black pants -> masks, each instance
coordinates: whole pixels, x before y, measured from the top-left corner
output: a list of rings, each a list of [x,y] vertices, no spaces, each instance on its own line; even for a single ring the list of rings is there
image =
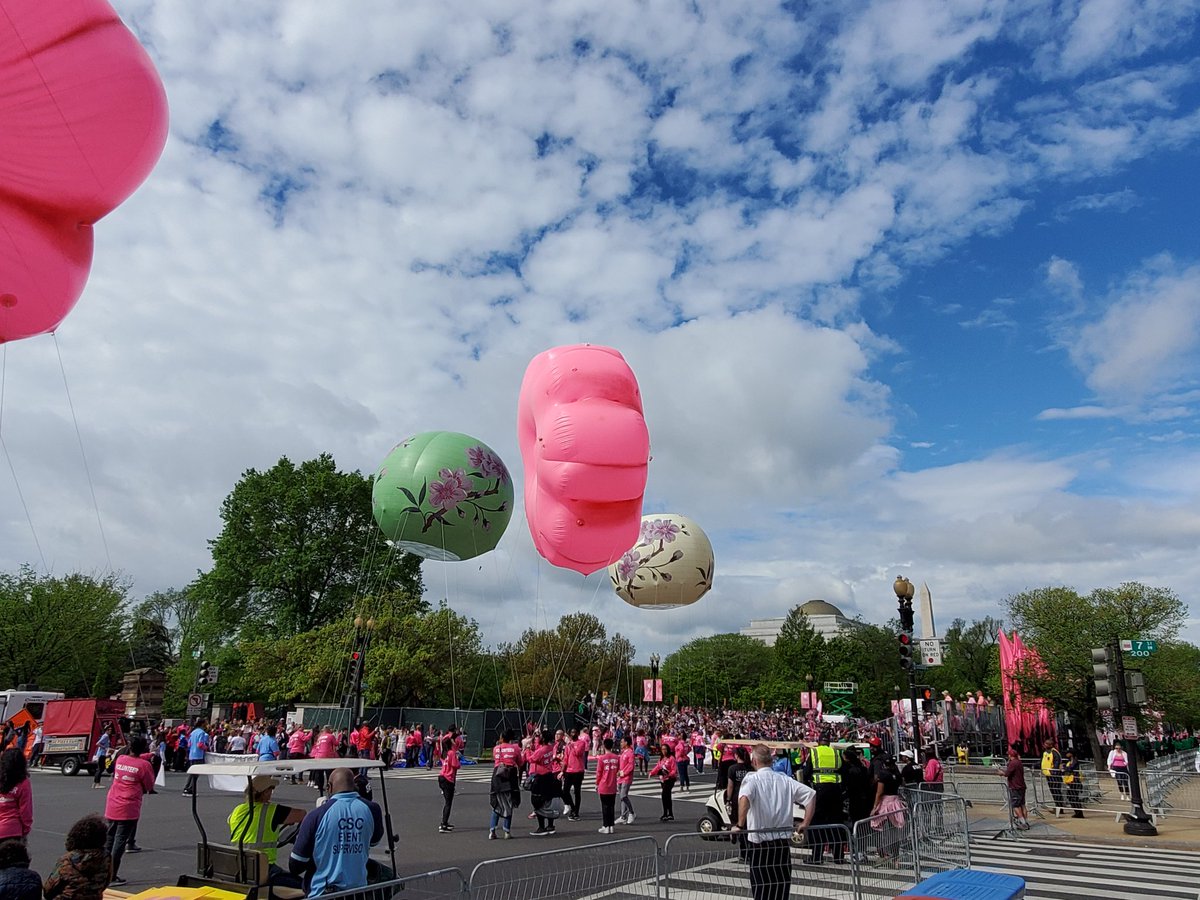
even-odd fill
[[[1064,808],[1065,806],[1063,795],[1063,783],[1061,775],[1052,775],[1047,777],[1047,784],[1053,799],[1054,806],[1057,808]]]
[[[132,841],[136,828],[137,820],[108,820],[108,826],[105,844],[105,854],[112,859],[112,876],[117,877],[121,861],[127,847]]]
[[[189,775],[183,792],[195,792],[198,776],[194,775]],[[189,759],[186,763],[185,770],[189,770],[194,765],[202,763],[203,759]]]
[[[789,841],[785,839],[749,843],[749,874],[752,896],[756,900],[788,900],[790,895],[791,873],[791,863]]]
[[[107,760],[107,756],[101,756],[96,759],[95,764],[94,784],[99,785],[104,774]]]
[[[669,778],[662,781],[661,786],[661,799],[663,811],[663,816],[669,816],[673,818],[673,813],[672,792],[676,782],[676,778]]]
[[[562,796],[572,815],[577,817],[580,815],[581,791],[584,774],[583,772],[565,772],[563,776],[563,787]]]
[[[613,827],[615,824],[615,808],[616,794],[599,794],[602,816],[602,824],[606,827]]]
[[[443,797],[442,826],[450,825],[449,821],[455,792],[455,783],[447,779],[444,776],[438,775],[438,783]]]

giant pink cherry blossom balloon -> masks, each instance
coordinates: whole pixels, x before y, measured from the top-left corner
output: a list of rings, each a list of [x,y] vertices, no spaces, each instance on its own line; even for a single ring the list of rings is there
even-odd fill
[[[536,548],[550,563],[589,575],[616,560],[638,540],[649,456],[649,439],[636,378],[621,354],[612,348],[584,344],[559,347],[542,352],[529,363],[521,388],[518,413],[518,438],[525,469],[525,514]]]
[[[167,108],[164,89],[146,52],[105,0],[1,0],[0,5],[0,343],[52,331],[73,308],[86,282],[92,258],[93,224],[126,199],[148,175],[162,151],[167,136]]]

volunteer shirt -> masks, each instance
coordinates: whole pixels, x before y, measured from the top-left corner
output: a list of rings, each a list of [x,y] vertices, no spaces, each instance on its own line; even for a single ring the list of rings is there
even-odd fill
[[[520,767],[523,761],[523,757],[520,749],[518,745],[511,743],[500,743],[494,747],[493,752],[494,767],[505,765],[516,767]]]
[[[622,750],[619,756],[618,771],[618,784],[632,784],[635,764],[634,751],[631,747]]]
[[[18,784],[8,793],[0,793],[0,839],[9,838],[23,838],[31,831],[33,816],[33,799],[30,779],[26,778]]]
[[[288,739],[288,747],[289,755],[298,755],[304,753],[309,736],[303,729],[297,728]]]
[[[203,760],[209,743],[209,736],[202,728],[196,727],[188,735],[187,740],[189,760]]]
[[[798,780],[764,767],[747,774],[740,785],[739,799],[749,799],[749,810],[746,823],[749,833],[747,837],[752,844],[770,840],[787,840],[793,832],[793,803],[804,807],[817,796],[814,790]]]
[[[457,772],[460,767],[459,756],[457,750],[451,749],[446,755],[442,762],[440,776],[451,782],[455,781]]]
[[[619,764],[619,757],[611,751],[606,751],[597,758],[596,765],[596,788],[598,794],[616,794]]]
[[[553,760],[553,745],[540,745],[531,751],[527,758],[529,773],[534,776],[550,774]]]
[[[568,742],[565,751],[565,772],[570,773],[580,773],[586,770],[586,758],[589,748],[589,743],[587,739],[582,737],[574,741]]]
[[[312,752],[312,757],[318,759],[333,758],[337,756],[337,739],[335,735],[329,732],[324,732],[315,740]]]
[[[273,761],[278,759],[280,755],[280,747],[278,741],[274,738],[265,734],[259,740],[257,748],[259,761]]]
[[[154,789],[155,778],[152,764],[147,760],[123,752],[117,758],[112,768],[113,779],[107,795],[104,814],[107,819],[114,821],[127,821],[139,819],[143,796]]]
[[[674,744],[674,753],[677,763],[687,762],[689,756],[689,748],[681,738]]]
[[[319,896],[328,889],[345,890],[362,887],[367,884],[367,862],[371,846],[379,841],[384,833],[382,815],[378,805],[369,804],[353,790],[332,795],[326,803],[306,815],[298,830],[291,855],[292,859],[310,866],[310,873],[305,878],[305,892],[310,897]]]

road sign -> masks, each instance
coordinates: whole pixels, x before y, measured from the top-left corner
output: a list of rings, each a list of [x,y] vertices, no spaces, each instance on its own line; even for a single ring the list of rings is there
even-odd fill
[[[1148,657],[1158,650],[1157,642],[1153,640],[1132,640],[1124,639],[1120,641],[1120,649],[1125,652],[1136,658],[1143,658]]]
[[[187,699],[187,715],[191,716],[202,714],[204,707],[204,698],[202,694],[198,693],[190,693]]]
[[[937,666],[943,664],[941,640],[937,638],[931,639],[923,639],[920,642],[922,664],[929,666]]]
[[[1131,716],[1124,716],[1122,719],[1122,731],[1125,738],[1137,739],[1138,735],[1138,731],[1136,718]]]

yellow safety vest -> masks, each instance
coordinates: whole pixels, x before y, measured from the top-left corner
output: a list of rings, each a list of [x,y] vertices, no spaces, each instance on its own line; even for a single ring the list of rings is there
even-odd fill
[[[1061,774],[1056,771],[1055,760],[1055,755],[1054,751],[1047,751],[1043,753],[1041,764],[1041,770],[1043,775],[1048,777],[1054,774]]]
[[[243,847],[264,852],[270,864],[275,864],[277,857],[278,831],[273,828],[273,821],[277,805],[273,803],[255,803],[252,816],[248,803],[243,803],[234,808],[228,819],[232,843],[236,845],[240,839]]]
[[[831,747],[827,745],[819,745],[813,750],[814,762],[814,783],[840,783],[840,777],[838,771],[837,752]]]

